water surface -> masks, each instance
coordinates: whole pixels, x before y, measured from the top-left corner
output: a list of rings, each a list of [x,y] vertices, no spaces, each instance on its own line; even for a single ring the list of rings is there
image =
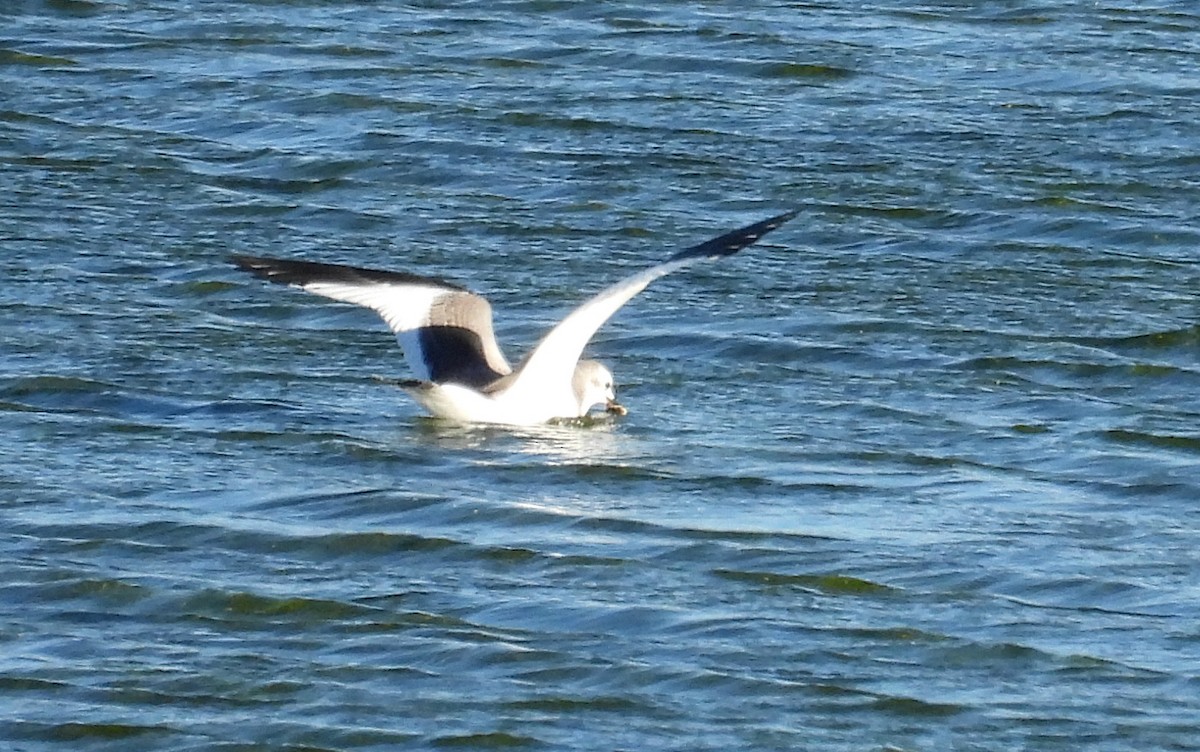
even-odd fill
[[[8,447],[0,456],[0,737],[11,750],[722,749],[1188,749],[1199,727],[1200,312],[1199,230],[1200,17],[1190,3],[670,4],[515,2],[456,5],[19,0],[0,9],[0,408]],[[230,252],[336,261],[447,276],[490,296],[511,358],[586,295],[691,243],[796,206],[803,215],[736,259],[660,281],[602,330],[590,352],[613,367],[631,415],[617,422],[518,430],[440,425],[374,376],[405,377],[393,339],[371,313],[261,283],[227,266]]]

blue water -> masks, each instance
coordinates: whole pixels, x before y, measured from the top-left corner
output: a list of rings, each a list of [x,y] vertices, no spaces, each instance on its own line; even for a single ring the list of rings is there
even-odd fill
[[[1200,745],[1200,255],[1200,14],[1192,3],[636,4],[623,2],[381,3],[10,0],[0,7],[0,509],[0,748],[16,750],[774,749],[867,750],[1184,750]],[[446,276],[489,296],[510,360],[589,293],[705,238],[793,207],[802,215],[740,256],[659,281],[603,328],[589,352],[613,368],[629,417],[593,425],[514,430],[439,424],[380,379],[407,376],[393,338],[373,313],[260,282],[227,264],[231,252],[332,261]]]

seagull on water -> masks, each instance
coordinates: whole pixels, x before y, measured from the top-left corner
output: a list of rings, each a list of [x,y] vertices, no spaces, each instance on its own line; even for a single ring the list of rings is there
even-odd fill
[[[574,309],[545,336],[514,369],[504,356],[494,336],[491,307],[483,297],[446,280],[407,273],[314,262],[239,255],[230,258],[236,266],[271,282],[293,286],[318,295],[370,308],[379,314],[395,334],[416,379],[398,382],[432,416],[460,422],[527,425],[582,418],[601,405],[610,413],[625,415],[628,411],[617,402],[612,372],[599,362],[581,358],[585,347],[599,328],[627,302],[656,279],[700,262],[731,256],[799,214],[792,210],[682,250],[659,264],[617,282]]]

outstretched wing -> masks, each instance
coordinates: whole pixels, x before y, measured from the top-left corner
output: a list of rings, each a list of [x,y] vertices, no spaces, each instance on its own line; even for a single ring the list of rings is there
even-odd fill
[[[585,347],[598,329],[622,306],[656,279],[699,262],[733,255],[796,216],[799,211],[791,211],[730,232],[674,254],[665,262],[629,277],[604,290],[574,310],[548,333],[520,365],[508,389],[536,391],[569,382]]]
[[[480,388],[511,372],[511,367],[500,350],[494,335],[491,309],[486,300],[460,286],[443,280],[405,273],[360,268],[342,265],[247,256],[233,256],[231,261],[239,267],[271,282],[293,286],[339,301],[361,305],[377,312],[396,335],[411,369],[418,379],[440,383],[454,382]]]

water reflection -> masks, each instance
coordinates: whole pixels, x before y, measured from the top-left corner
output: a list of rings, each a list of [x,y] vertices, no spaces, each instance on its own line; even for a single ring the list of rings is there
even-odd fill
[[[418,418],[414,425],[420,439],[448,451],[489,450],[488,458],[479,460],[482,464],[505,464],[515,460],[523,463],[532,458],[541,464],[560,465],[596,465],[627,466],[644,454],[637,449],[639,442],[621,429],[619,420],[606,416],[538,426],[503,426],[455,423],[433,418]]]

